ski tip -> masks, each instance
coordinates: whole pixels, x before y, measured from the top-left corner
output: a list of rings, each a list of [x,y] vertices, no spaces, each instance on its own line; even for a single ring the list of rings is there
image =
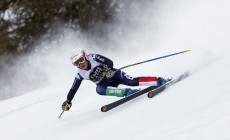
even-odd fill
[[[153,93],[151,92],[150,92],[147,94],[148,98],[152,98],[153,97]]]
[[[108,107],[104,106],[102,107],[101,108],[102,113],[103,112],[107,112],[107,108]]]

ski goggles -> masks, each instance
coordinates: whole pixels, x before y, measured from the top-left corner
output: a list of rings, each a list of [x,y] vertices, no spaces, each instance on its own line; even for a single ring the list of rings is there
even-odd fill
[[[74,65],[78,67],[80,67],[80,64],[83,64],[85,61],[85,57],[80,57],[75,63],[74,61]]]

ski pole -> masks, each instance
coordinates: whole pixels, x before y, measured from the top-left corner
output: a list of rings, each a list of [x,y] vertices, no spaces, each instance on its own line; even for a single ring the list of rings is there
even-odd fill
[[[64,112],[64,109],[59,116],[58,118],[61,119],[61,117]]]
[[[118,71],[126,68],[141,64],[146,63],[148,62],[157,60],[162,59],[168,57],[169,57],[180,54],[189,52],[191,50],[185,50],[180,52],[179,52],[167,55],[155,58],[151,59],[136,63],[125,66],[122,67],[118,69],[112,74],[110,78]],[[122,71],[121,73],[121,78],[122,76]]]
[[[161,59],[168,57],[169,57],[180,54],[189,52],[191,50],[187,50],[183,51],[176,53],[171,54],[159,57],[151,59],[136,63],[132,64],[122,67],[115,71],[117,72],[119,70],[123,69],[137,65],[145,63],[152,61],[158,60]]]

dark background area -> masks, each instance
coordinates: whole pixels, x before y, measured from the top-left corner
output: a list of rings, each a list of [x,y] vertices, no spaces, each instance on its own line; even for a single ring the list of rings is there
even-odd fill
[[[99,30],[95,30],[96,26],[100,24],[108,22],[112,18],[114,13],[115,1],[111,0],[56,0],[48,1],[26,0],[4,0],[0,2],[0,55],[7,54],[22,54],[28,52],[33,49],[37,40],[44,38],[52,38],[52,35],[55,34],[57,28],[61,27],[65,27],[84,32],[93,33]]]

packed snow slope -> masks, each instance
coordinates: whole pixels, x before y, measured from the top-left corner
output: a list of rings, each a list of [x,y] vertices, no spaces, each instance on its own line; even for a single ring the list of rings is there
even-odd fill
[[[141,2],[136,1],[129,4],[131,12],[126,11],[122,12],[118,16],[118,23],[114,23],[111,33],[106,40],[104,44],[99,40],[103,45],[111,45],[110,49],[95,52],[103,54],[114,60],[114,66],[118,68],[125,65],[168,54],[190,49],[191,52],[163,59],[137,66],[123,70],[132,76],[149,75],[153,75],[167,77],[176,77],[186,71],[190,71],[190,76],[178,83],[168,88],[156,97],[149,99],[144,95],[112,110],[106,113],[100,111],[101,106],[119,99],[118,97],[108,97],[98,95],[95,91],[96,86],[92,83],[88,81],[84,81],[78,91],[73,100],[73,105],[70,111],[64,113],[61,119],[57,119],[61,111],[61,105],[66,99],[68,91],[72,84],[76,71],[68,62],[68,57],[63,57],[65,52],[60,48],[41,57],[43,64],[36,63],[36,69],[45,69],[47,76],[52,79],[54,73],[56,79],[63,77],[57,82],[35,91],[0,102],[0,140],[60,140],[64,139],[73,140],[79,139],[84,140],[100,139],[101,140],[125,140],[129,139],[136,140],[150,139],[159,140],[230,140],[230,113],[229,109],[230,103],[230,67],[229,63],[230,59],[230,43],[229,39],[230,33],[230,24],[229,8],[230,2],[226,0],[196,0],[192,1],[186,0],[176,0],[172,2],[165,1]],[[74,47],[84,44],[88,47],[94,43],[81,43],[82,40],[78,40]],[[68,46],[73,40],[69,39],[61,46]],[[53,68],[60,68],[56,70],[45,67],[47,63]],[[61,74],[64,70],[66,74]]]
[[[68,84],[61,85],[57,85],[26,94],[18,97],[1,102],[0,107],[1,112],[0,119],[1,140],[9,140],[28,139],[38,140],[43,139],[52,140],[71,139],[69,140],[79,139],[92,140],[90,139],[113,140],[121,139],[123,140],[128,139],[141,140],[145,139],[166,140],[226,140],[230,139],[230,114],[229,110],[230,102],[230,83],[226,80],[230,78],[228,73],[230,70],[229,64],[230,56],[222,56],[221,58],[205,66],[200,70],[193,73],[186,79],[174,85],[167,89],[158,96],[149,99],[144,95],[139,98],[105,113],[100,112],[100,106],[119,99],[115,97],[101,97],[95,93],[95,87],[90,83],[85,82],[79,90],[79,93],[73,102],[73,105],[70,111],[64,113],[61,119],[58,119],[58,116],[61,112],[61,105],[65,98]],[[171,62],[165,62],[167,65]],[[189,55],[193,55],[192,51]]]

